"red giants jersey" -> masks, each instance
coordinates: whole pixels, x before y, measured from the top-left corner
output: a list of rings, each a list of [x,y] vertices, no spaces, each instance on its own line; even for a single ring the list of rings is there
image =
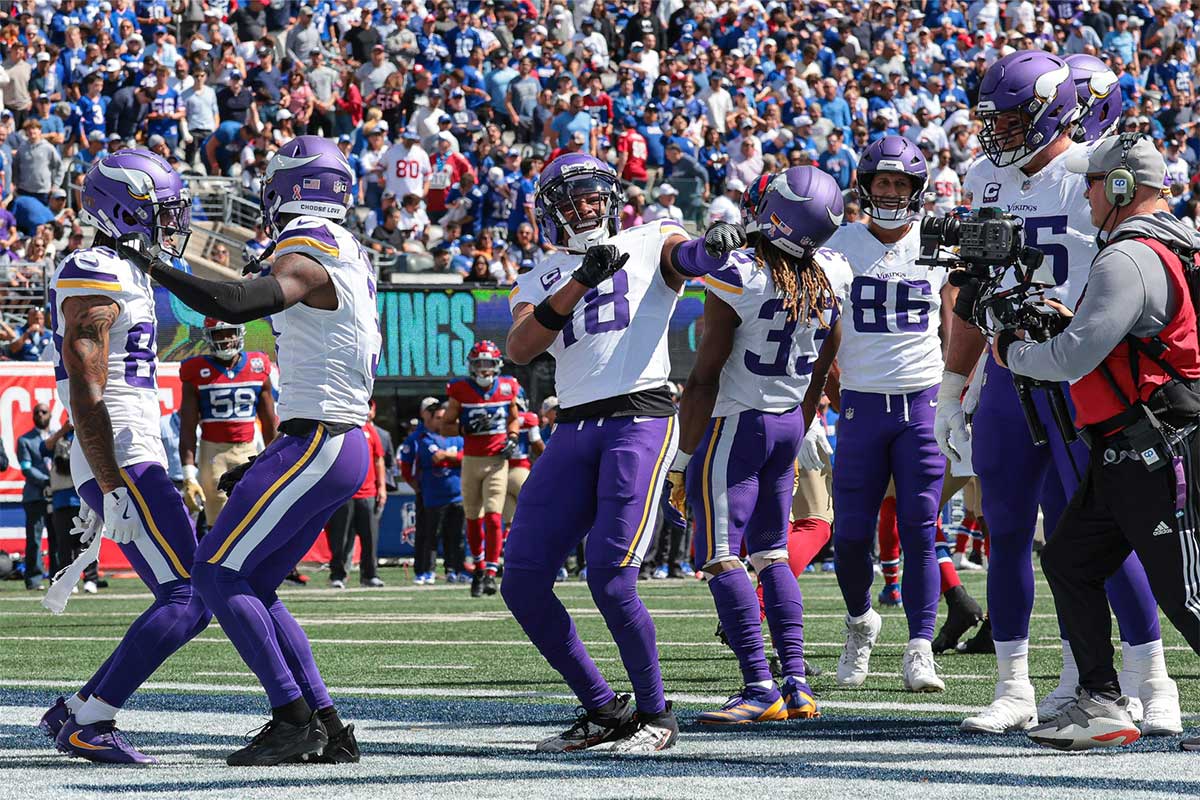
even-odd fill
[[[508,408],[521,390],[517,379],[507,376],[498,376],[489,389],[482,389],[472,378],[461,378],[448,383],[447,396],[454,399],[461,405],[459,419],[464,438],[464,456],[489,456],[498,454],[504,447],[507,434]]]
[[[199,412],[202,439],[209,442],[236,443],[253,441],[260,394],[271,373],[272,363],[266,354],[259,352],[244,352],[227,368],[214,358],[206,355],[191,357],[182,362],[180,368],[180,380],[196,387],[199,394]]]

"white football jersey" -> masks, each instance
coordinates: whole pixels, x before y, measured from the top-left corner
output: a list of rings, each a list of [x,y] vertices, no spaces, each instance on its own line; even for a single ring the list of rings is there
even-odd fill
[[[328,271],[338,298],[337,310],[322,310],[300,303],[270,317],[275,336],[280,376],[277,410],[280,420],[305,419],[361,426],[366,422],[382,343],[377,305],[375,271],[359,242],[341,226],[329,220],[311,216],[300,216],[289,223],[278,237],[275,254],[300,253],[316,260]]]
[[[109,298],[119,306],[119,315],[109,331],[108,371],[104,399],[114,433],[114,452],[119,467],[148,462],[167,464],[158,424],[161,416],[157,382],[156,318],[151,280],[143,271],[106,246],[74,251],[60,262],[51,279],[49,291],[55,374],[58,396],[74,422],[75,414],[70,405],[69,379],[60,354],[67,328],[61,305],[68,297],[99,296]],[[94,477],[77,437],[72,444],[71,462],[73,483],[78,486]]]
[[[821,323],[814,311],[807,320],[789,320],[769,269],[759,266],[750,250],[734,251],[722,269],[705,277],[706,288],[733,308],[741,321],[734,333],[732,350],[722,370],[719,392],[714,406],[713,417],[732,416],[751,409],[779,413],[790,410],[801,403],[810,385],[813,368],[822,344],[835,320],[850,288],[851,274],[850,267],[840,253],[821,248],[815,256],[816,263],[825,271],[833,290],[835,307],[820,310]]]
[[[664,243],[673,236],[688,237],[683,227],[673,220],[663,219],[619,232],[605,241],[630,257],[622,269],[590,291],[574,307],[572,319],[558,335],[548,350],[556,360],[556,391],[561,407],[569,408],[599,400],[662,387],[668,383],[670,368],[667,333],[679,294],[667,284],[659,264]],[[582,256],[559,251],[548,256],[528,272],[520,275],[509,297],[510,310],[525,302],[536,305],[553,293],[582,264]]]
[[[854,391],[887,394],[900,394],[923,390],[939,383],[944,368],[939,335],[941,291],[948,277],[946,268],[916,265],[921,250],[919,223],[914,222],[900,240],[890,246],[878,240],[865,223],[854,223],[840,227],[825,245],[845,255],[854,277],[843,313],[842,337],[838,355],[841,387]]]
[[[970,165],[964,179],[964,200],[974,208],[995,206],[1024,219],[1025,244],[1041,249],[1046,255],[1037,279],[1056,284],[1046,294],[1073,309],[1087,281],[1091,263],[1097,252],[1095,241],[1096,228],[1091,223],[1089,205],[1085,197],[1084,175],[1068,172],[1064,164],[1072,154],[1088,149],[1086,144],[1075,144],[1031,177],[1016,167],[997,168],[985,157],[980,157]],[[1014,285],[1015,278],[1009,277],[1004,286]]]

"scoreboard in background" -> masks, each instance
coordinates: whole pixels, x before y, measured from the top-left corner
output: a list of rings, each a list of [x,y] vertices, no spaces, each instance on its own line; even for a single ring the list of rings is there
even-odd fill
[[[379,286],[378,299],[383,337],[383,347],[376,378],[385,381],[423,381],[442,382],[449,378],[467,374],[466,356],[475,342],[484,339],[495,341],[502,349],[511,321],[508,305],[509,288],[491,289],[409,287]],[[682,379],[689,373],[694,360],[703,305],[703,290],[689,288],[679,302],[670,324],[669,343],[673,374]]]

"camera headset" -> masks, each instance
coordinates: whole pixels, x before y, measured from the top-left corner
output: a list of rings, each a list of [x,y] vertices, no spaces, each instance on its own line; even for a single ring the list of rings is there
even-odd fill
[[[1121,133],[1117,139],[1120,146],[1120,165],[1107,173],[1104,178],[1104,193],[1107,201],[1113,206],[1106,216],[1103,224],[1097,232],[1096,242],[1099,249],[1103,249],[1106,243],[1100,239],[1110,220],[1120,209],[1132,203],[1138,188],[1136,178],[1128,164],[1129,155],[1132,149],[1146,135],[1140,132]]]

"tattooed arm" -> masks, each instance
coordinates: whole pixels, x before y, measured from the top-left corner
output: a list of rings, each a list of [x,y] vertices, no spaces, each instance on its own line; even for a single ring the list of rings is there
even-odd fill
[[[99,486],[104,494],[123,486],[114,450],[114,436],[108,411],[103,398],[107,380],[109,348],[109,331],[119,315],[119,307],[111,298],[100,296],[84,296],[64,298],[62,308],[66,325],[61,357],[69,379],[70,405],[77,438]]]

